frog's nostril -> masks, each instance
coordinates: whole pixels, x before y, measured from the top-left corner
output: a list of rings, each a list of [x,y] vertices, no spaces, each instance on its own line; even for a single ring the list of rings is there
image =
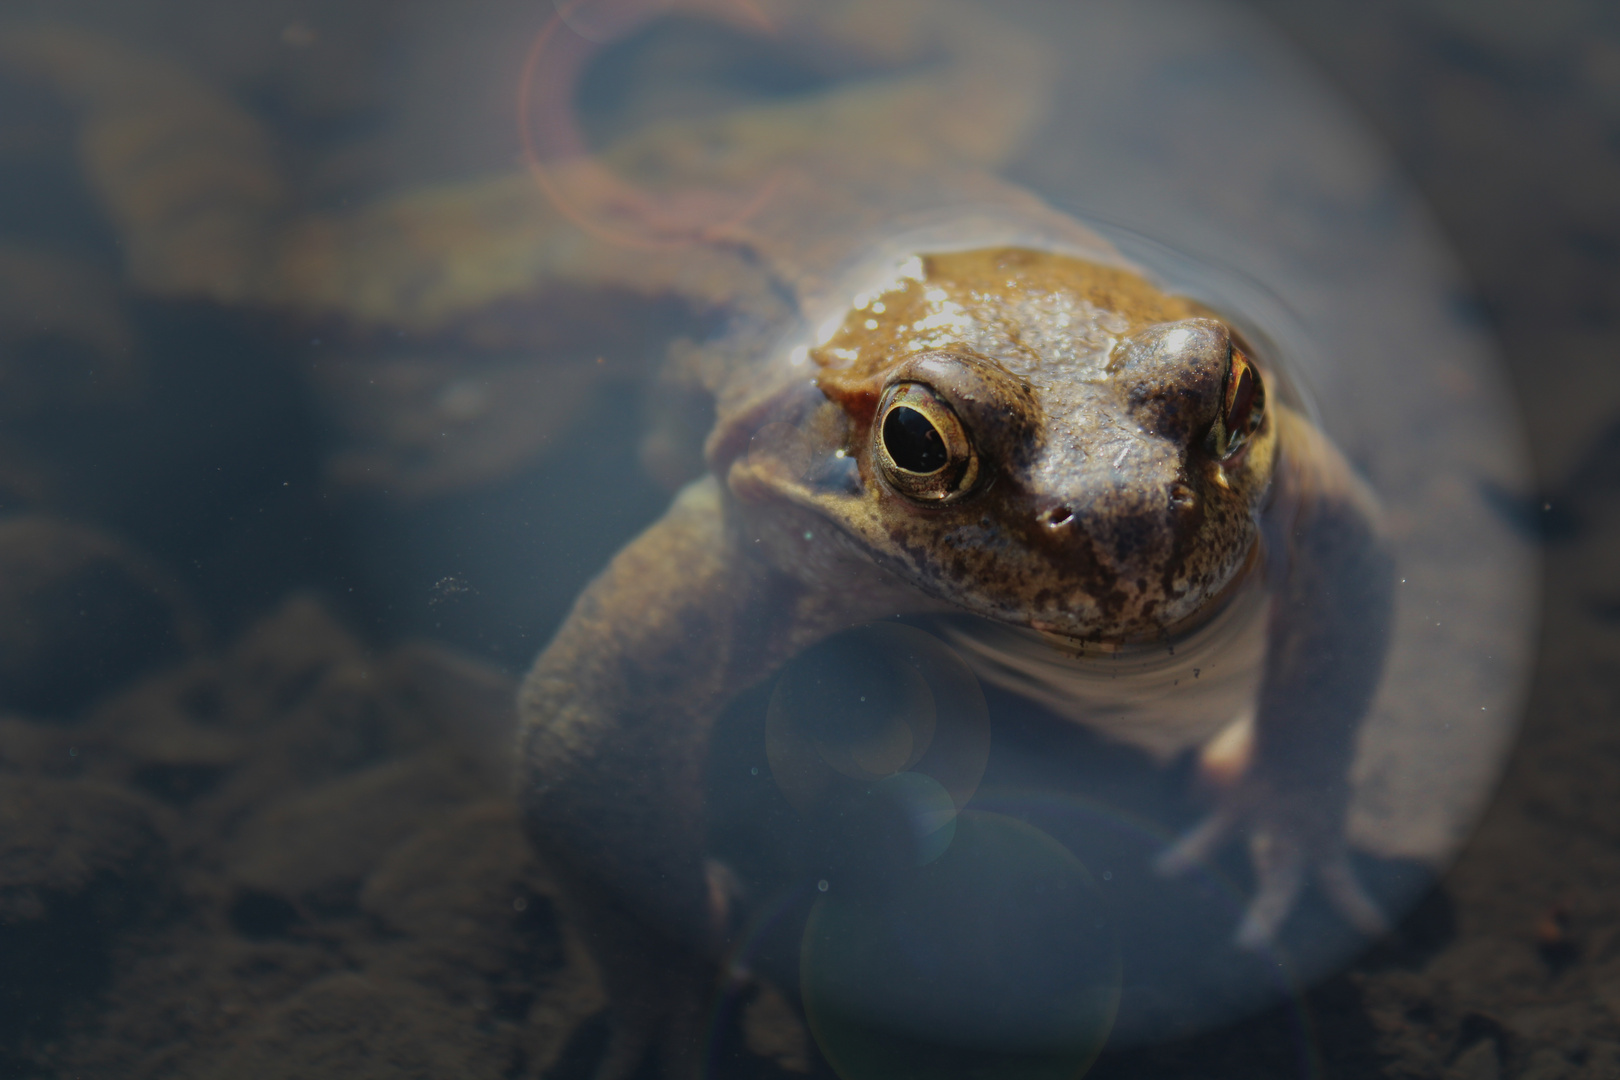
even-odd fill
[[[1049,528],[1058,528],[1069,524],[1073,519],[1073,513],[1070,507],[1064,506],[1059,506],[1045,512],[1041,517]]]

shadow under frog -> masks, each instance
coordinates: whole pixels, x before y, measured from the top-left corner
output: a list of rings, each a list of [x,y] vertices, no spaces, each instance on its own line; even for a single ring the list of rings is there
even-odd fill
[[[917,256],[860,298],[820,344],[789,358],[775,387],[723,403],[706,450],[712,473],[681,491],[666,515],[624,549],[586,590],[522,689],[522,795],[532,838],[565,880],[569,906],[593,943],[614,1008],[616,1031],[598,1076],[627,1076],[659,1039],[669,1075],[691,1073],[731,901],[725,871],[704,859],[703,771],[714,720],[730,701],[816,642],[850,626],[897,615],[972,615],[1055,656],[1193,639],[1236,605],[1254,611],[1263,653],[1252,704],[1205,748],[1206,772],[1222,783],[1214,812],[1160,857],[1162,871],[1183,872],[1237,839],[1248,840],[1257,886],[1235,935],[1242,946],[1261,948],[1277,934],[1313,873],[1329,902],[1356,929],[1375,935],[1385,923],[1352,873],[1343,837],[1352,742],[1379,679],[1391,609],[1392,568],[1369,493],[1322,433],[1268,391],[1261,360],[1196,302],[1165,294],[1134,273],[1065,255],[1008,247]]]

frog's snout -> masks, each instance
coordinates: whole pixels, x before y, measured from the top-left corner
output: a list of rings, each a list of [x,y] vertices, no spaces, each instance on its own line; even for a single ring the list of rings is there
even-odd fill
[[[1052,571],[1075,588],[1091,596],[1104,596],[1127,582],[1138,592],[1146,590],[1139,582],[1160,580],[1168,566],[1195,557],[1192,546],[1207,512],[1200,494],[1170,454],[1145,454],[1128,482],[1116,476],[1078,478],[1043,492],[1027,492],[1026,531],[1031,548],[1043,555]]]

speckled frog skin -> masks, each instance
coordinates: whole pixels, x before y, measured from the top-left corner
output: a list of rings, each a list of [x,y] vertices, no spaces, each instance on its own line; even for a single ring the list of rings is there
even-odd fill
[[[921,255],[862,296],[820,344],[766,360],[771,376],[750,396],[725,398],[707,446],[710,475],[684,489],[666,515],[620,553],[585,592],[523,688],[523,795],[532,836],[557,869],[597,948],[619,1026],[602,1075],[626,1073],[662,1029],[669,1054],[682,1054],[727,907],[726,887],[703,853],[702,770],[713,720],[728,701],[828,634],[881,617],[957,612],[1040,633],[1057,648],[1113,647],[1189,634],[1246,583],[1266,588],[1265,660],[1250,725],[1222,746],[1223,794],[1209,819],[1165,853],[1160,867],[1174,873],[1236,838],[1249,839],[1259,887],[1237,936],[1255,946],[1275,934],[1313,871],[1341,914],[1370,934],[1381,919],[1350,873],[1342,837],[1351,742],[1380,676],[1392,578],[1369,495],[1328,440],[1269,391],[1264,363],[1212,313],[1125,270],[1017,247]],[[646,919],[637,898],[656,898],[657,920]]]

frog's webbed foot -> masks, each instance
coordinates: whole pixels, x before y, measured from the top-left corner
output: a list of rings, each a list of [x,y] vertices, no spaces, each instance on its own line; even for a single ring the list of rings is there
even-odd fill
[[[592,1080],[629,1080],[651,1054],[656,1056],[661,1075],[671,1080],[692,1080],[701,1075],[708,1009],[723,977],[738,977],[733,973],[721,973],[714,961],[731,929],[742,889],[734,873],[722,863],[709,859],[705,865],[711,941],[685,945],[650,927],[640,915],[619,905],[601,892],[565,875],[559,881],[560,891],[597,964],[608,1000],[608,1038]]]
[[[608,1038],[594,1071],[594,1080],[626,1080],[637,1072],[650,1054],[657,1054],[660,1071],[672,1080],[687,1080],[700,1074],[704,1006],[712,994],[715,970],[703,957],[677,946],[634,914],[599,897],[570,896],[567,882],[559,882],[564,900],[572,900],[571,920],[582,932],[588,950],[594,959],[607,1000]]]
[[[1309,876],[1313,875],[1327,902],[1351,925],[1369,939],[1387,933],[1388,923],[1355,874],[1343,836],[1342,814],[1323,807],[1321,797],[1308,792],[1280,793],[1256,783],[1245,783],[1229,793],[1217,809],[1170,847],[1156,860],[1156,870],[1173,877],[1209,861],[1223,845],[1240,835],[1246,835],[1258,886],[1235,937],[1239,947],[1256,950],[1271,943],[1298,903]]]
[[[704,1027],[704,1006],[712,977],[705,965],[651,951],[638,958],[632,970],[606,973],[610,992],[609,1035],[592,1080],[625,1080],[637,1073],[650,1053],[657,1055],[660,1074],[673,1080],[690,1080],[701,1074]],[[626,986],[623,976],[633,973],[635,982]]]
[[[704,996],[693,991],[702,989],[702,984],[692,980],[700,977],[696,971],[687,973],[694,978],[676,977],[644,987],[649,997],[666,992],[669,996],[663,1000],[645,1001],[634,1007],[615,1003],[608,1043],[593,1075],[593,1080],[627,1080],[638,1072],[649,1054],[655,1054],[659,1074],[670,1080],[693,1080],[702,1075],[705,1026]]]

